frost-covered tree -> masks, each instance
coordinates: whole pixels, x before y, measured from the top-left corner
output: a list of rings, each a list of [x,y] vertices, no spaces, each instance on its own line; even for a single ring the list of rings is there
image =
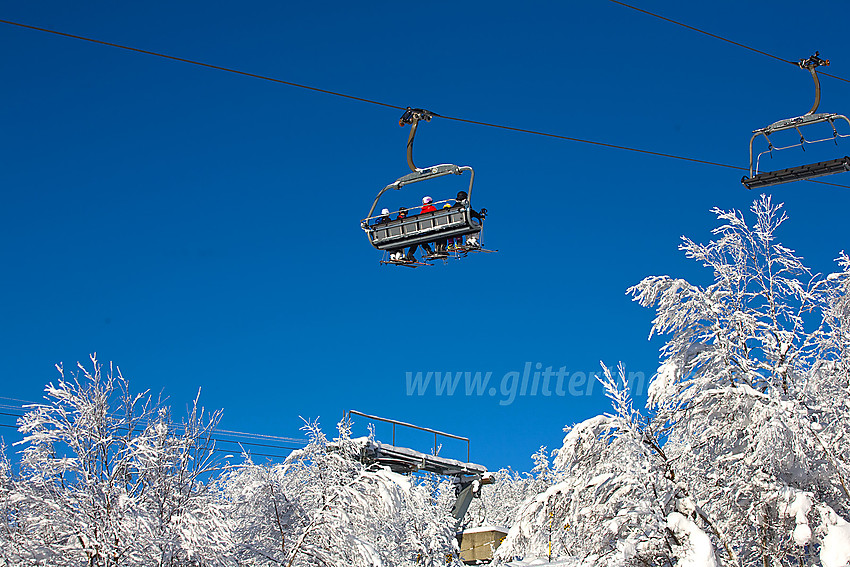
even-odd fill
[[[175,426],[167,408],[161,407],[144,394],[133,394],[122,374],[111,366],[105,371],[93,356],[91,369],[78,365],[79,372],[67,373],[61,368],[58,383],[47,385],[45,403],[30,406],[18,425],[23,434],[20,473],[12,478],[5,468],[3,495],[5,504],[3,546],[14,549],[16,559],[11,565],[222,565],[228,562],[230,538],[220,502],[208,491],[205,479],[216,470],[210,433],[221,414],[206,415],[195,400],[187,418]]]
[[[840,271],[828,275],[824,291],[823,323],[818,333],[819,345],[818,356],[811,370],[806,376],[801,397],[814,419],[808,431],[815,439],[816,445],[821,448],[834,476],[831,484],[838,484],[845,503],[842,512],[846,518],[850,512],[850,458],[850,421],[847,417],[850,412],[850,343],[850,259],[843,251],[838,259]]]
[[[659,564],[669,546],[665,539],[666,514],[675,504],[675,486],[665,475],[665,468],[653,442],[648,441],[640,415],[633,409],[626,385],[625,370],[621,367],[616,379],[606,367],[603,382],[616,413],[597,416],[567,429],[563,445],[557,452],[552,484],[526,502],[517,516],[505,541],[497,551],[497,559],[504,560],[519,557],[544,559],[569,558],[590,564],[617,565],[637,560],[646,565]]]
[[[792,251],[776,242],[776,232],[787,216],[765,196],[752,205],[755,223],[750,227],[741,212],[714,210],[723,224],[714,231],[717,239],[702,245],[685,238],[681,249],[714,272],[714,281],[705,288],[665,276],[648,278],[629,290],[642,305],[657,309],[651,332],[671,335],[662,350],[662,365],[649,387],[649,405],[654,414],[654,428],[666,437],[664,449],[678,473],[678,481],[688,486],[696,501],[716,520],[719,533],[729,540],[729,561],[745,564],[808,563],[817,561],[816,549],[824,542],[798,527],[816,521],[815,510],[846,517],[848,509],[846,445],[848,394],[846,313],[848,264],[844,255],[838,260],[843,272],[824,278],[813,274]],[[787,514],[789,494],[816,494],[807,514]],[[822,521],[814,536],[826,530]]]
[[[775,242],[775,232],[788,217],[767,197],[762,197],[751,207],[757,221],[751,228],[741,212],[713,209],[723,224],[712,232],[719,238],[702,245],[684,237],[680,248],[684,254],[714,271],[714,282],[705,287],[667,276],[650,276],[628,290],[641,305],[658,307],[650,334],[669,334],[670,338],[662,349],[663,367],[651,390],[651,405],[662,417],[683,407],[704,391],[727,385],[744,385],[760,391],[773,390],[789,395],[799,386],[799,373],[808,368],[815,353],[815,336],[806,329],[807,315],[820,305],[823,279],[814,278],[793,251]]]
[[[657,309],[650,333],[667,335],[659,370],[650,383],[647,418],[632,410],[621,368],[619,383],[607,371],[603,383],[616,411],[612,414],[593,418],[570,429],[556,459],[557,481],[523,508],[498,557],[569,557],[588,564],[695,565],[799,566],[819,564],[838,567],[850,561],[848,470],[850,462],[850,357],[850,261],[843,252],[838,260],[840,271],[825,278],[812,273],[793,251],[776,242],[776,233],[787,217],[767,196],[754,201],[752,227],[741,212],[714,210],[721,222],[708,245],[684,238],[680,249],[712,272],[713,280],[706,287],[666,276],[651,276],[628,290],[641,305]]]
[[[556,481],[557,473],[552,467],[550,454],[545,446],[541,446],[531,457],[534,466],[530,473],[521,473],[509,468],[504,468],[490,474],[493,482],[483,488],[472,502],[463,523],[464,528],[477,527],[486,525],[509,528],[520,510],[528,500],[547,488]]]
[[[306,424],[310,443],[277,465],[255,465],[248,456],[242,465],[223,465],[214,459],[213,431],[220,414],[207,415],[195,399],[185,419],[176,424],[169,410],[145,394],[134,394],[119,370],[101,367],[93,357],[91,367],[67,374],[60,368],[60,379],[46,388],[45,403],[29,406],[18,424],[23,436],[17,473],[3,456],[0,462],[0,566],[183,566],[350,565],[355,567],[459,564],[449,500],[455,489],[450,482],[400,475],[383,468],[360,464],[359,444],[350,438],[349,423],[339,423],[339,437],[329,443],[316,422]]]
[[[350,439],[348,423],[338,424],[339,438],[330,443],[315,421],[305,425],[309,438],[307,447],[293,452],[281,465],[264,466],[248,463],[229,472],[221,482],[225,497],[231,504],[230,516],[234,519],[241,563],[252,565],[331,565],[373,566],[442,565],[457,562],[453,520],[448,506],[438,506],[440,488],[427,478],[420,480],[400,475],[379,467],[367,469],[359,462],[358,445]]]
[[[813,274],[791,250],[776,242],[776,232],[787,217],[767,196],[753,204],[754,225],[750,226],[741,212],[714,210],[723,224],[714,231],[716,239],[702,245],[685,238],[681,250],[713,271],[713,282],[705,287],[665,276],[647,278],[629,290],[642,305],[657,308],[651,331],[671,336],[662,349],[662,364],[649,389],[649,407],[653,415],[652,430],[665,439],[664,451],[679,484],[686,487],[696,504],[714,523],[712,537],[724,546],[721,561],[747,565],[806,564],[816,563],[830,526],[848,513],[847,472],[848,391],[846,314],[848,265],[845,255],[838,259],[843,271],[825,278]],[[805,494],[806,512],[788,513],[798,494]]]
[[[4,442],[0,442],[0,565],[17,565],[23,563],[24,558],[33,555],[33,549],[27,533],[26,527],[18,521],[17,504],[17,497],[13,482],[10,464],[6,452],[6,446]]]

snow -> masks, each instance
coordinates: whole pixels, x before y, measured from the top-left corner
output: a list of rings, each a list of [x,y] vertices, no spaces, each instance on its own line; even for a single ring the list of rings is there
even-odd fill
[[[648,388],[648,396],[649,400],[657,400],[666,397],[674,386],[676,379],[677,367],[673,361],[667,361],[659,367],[655,376]]]
[[[484,525],[477,527],[473,528],[465,529],[457,533],[468,534],[493,531],[498,531],[507,534],[511,528],[505,526],[491,525]]]
[[[835,524],[828,526],[827,533],[823,540],[820,552],[820,559],[823,567],[843,567],[850,564],[850,524],[838,516]]]
[[[687,540],[686,553],[680,558],[679,567],[717,567],[717,562],[714,553],[714,548],[707,534],[700,529],[694,522],[678,512],[672,512],[667,517],[667,526],[678,536],[685,536]]]
[[[589,487],[601,485],[613,478],[613,473],[604,473],[594,477],[587,482],[586,486]]]
[[[482,489],[465,520],[468,534],[496,531],[508,534],[496,553],[496,562],[515,566],[612,567],[647,565],[718,567],[718,557],[729,565],[760,566],[765,548],[776,558],[806,567],[850,567],[850,533],[846,497],[850,354],[850,257],[841,255],[842,277],[814,278],[789,250],[768,245],[782,220],[768,199],[757,204],[758,230],[748,229],[739,213],[722,213],[721,239],[702,246],[685,239],[685,254],[714,270],[714,283],[704,288],[667,276],[651,276],[630,291],[643,306],[658,306],[652,333],[670,334],[649,391],[649,412],[635,411],[622,364],[617,379],[606,369],[603,384],[614,411],[569,427],[551,467],[545,446],[534,454],[531,474],[499,470]],[[256,465],[250,460],[221,469],[203,435],[213,430],[219,414],[206,419],[190,413],[184,435],[151,400],[131,429],[123,415],[132,415],[133,398],[119,398],[126,387],[121,376],[103,376],[97,371],[47,386],[48,404],[30,406],[20,421],[22,466],[14,471],[0,450],[0,565],[70,567],[127,551],[127,566],[149,565],[196,562],[215,567],[278,564],[306,567],[314,564],[395,567],[442,563],[457,549],[456,522],[449,511],[456,498],[456,484],[437,475],[406,476],[353,459],[366,450],[384,452],[403,461],[485,471],[481,466],[378,443],[373,437],[353,438],[342,422],[339,439],[329,444],[317,423],[306,423],[310,442],[278,465]],[[88,447],[110,447],[104,467],[91,457]],[[802,312],[815,316],[824,309],[811,332]]]
[[[806,524],[798,524],[792,533],[793,538],[796,544],[802,547],[809,543],[811,539],[812,535],[811,528]]]
[[[780,501],[785,503],[784,507],[779,511],[783,517],[794,517],[796,525],[792,532],[792,536],[796,544],[801,547],[806,545],[811,541],[812,533],[808,520],[808,515],[813,506],[812,498],[812,494],[804,491],[796,491],[792,488],[788,487],[781,491],[780,496]]]

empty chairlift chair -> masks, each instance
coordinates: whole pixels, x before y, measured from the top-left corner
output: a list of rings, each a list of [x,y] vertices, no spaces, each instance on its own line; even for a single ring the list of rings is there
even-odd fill
[[[815,101],[810,111],[802,116],[778,121],[766,127],[754,130],[749,145],[750,160],[749,165],[749,176],[744,176],[741,181],[749,189],[761,188],[789,182],[808,179],[843,172],[850,171],[850,157],[845,156],[830,160],[772,171],[759,171],[760,158],[766,153],[772,154],[772,150],[783,150],[800,146],[804,150],[806,145],[831,140],[837,144],[838,138],[850,137],[850,134],[839,134],[835,121],[845,121],[850,127],[850,121],[846,116],[832,113],[816,113],[820,100],[820,84],[816,67],[829,65],[829,61],[821,59],[817,53],[807,59],[797,62],[800,68],[809,70],[815,84]],[[801,142],[783,147],[774,147],[770,138],[773,133],[792,129],[797,131]],[[807,140],[801,129],[820,123],[827,123],[831,126],[833,135],[824,139]],[[764,137],[768,145],[767,149],[759,153],[754,160],[753,149],[754,140],[759,137]]]

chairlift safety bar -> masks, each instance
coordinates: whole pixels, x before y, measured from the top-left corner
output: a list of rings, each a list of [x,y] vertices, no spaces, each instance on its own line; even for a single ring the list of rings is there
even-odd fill
[[[381,197],[387,190],[391,189],[400,190],[404,185],[427,180],[447,175],[461,175],[465,171],[469,171],[471,175],[469,186],[467,193],[470,201],[474,179],[474,171],[472,167],[468,166],[459,166],[452,164],[440,164],[429,168],[419,169],[398,179],[385,187],[379,192],[374,201],[366,218],[371,218]]]
[[[432,205],[436,207],[438,210],[443,209],[438,205],[449,203],[457,203],[457,200],[453,198],[443,200],[439,201],[432,201]],[[370,221],[373,221],[380,218],[385,215],[378,214],[367,218],[363,219],[362,223],[369,225]],[[408,212],[413,211],[417,209],[421,209],[426,205],[415,205],[417,206],[406,207]],[[399,211],[391,211],[390,215],[391,214],[397,214]],[[410,213],[410,215],[420,214],[422,213]]]

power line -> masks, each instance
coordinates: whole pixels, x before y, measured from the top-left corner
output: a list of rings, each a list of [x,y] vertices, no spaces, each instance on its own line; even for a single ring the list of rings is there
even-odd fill
[[[264,440],[279,441],[287,443],[307,444],[306,440],[302,439],[255,433],[244,432],[215,428],[211,431],[215,434],[231,437],[259,440]],[[216,440],[227,443],[242,443],[248,445],[271,447],[276,447],[279,445],[274,445],[259,443],[251,443],[243,441],[216,438]],[[4,404],[0,404],[0,410],[23,411],[25,408],[19,405],[15,406]],[[9,400],[16,401],[27,404],[40,405],[35,402],[0,396],[0,400]],[[4,415],[16,417],[24,417],[20,414],[10,414],[0,411],[0,415]],[[172,424],[172,426],[179,427],[179,424]]]
[[[236,444],[241,445],[283,449],[292,450],[296,450],[304,447],[293,447],[277,445],[257,443],[251,442],[240,441],[226,440],[218,438],[210,438],[216,442]]]
[[[245,453],[252,457],[258,456],[265,457],[283,459],[288,458],[283,455],[275,455],[263,453]],[[211,449],[216,452],[230,453],[234,453],[237,451],[232,451],[228,449],[216,448]],[[17,426],[13,425],[4,424],[0,424],[0,428],[1,427],[17,429]],[[290,447],[275,447],[278,448],[285,449],[296,450],[296,448]]]
[[[0,396],[0,400],[14,401],[17,402],[28,404],[35,404],[36,402],[14,398]]]
[[[748,171],[748,168],[682,156],[660,152],[590,140],[544,132],[478,121],[456,117],[433,114],[437,116],[450,120],[511,131],[582,143],[610,148],[675,159],[738,170]]]
[[[375,100],[271,77],[157,52],[58,31],[1,19],[1,23],[120,49],[144,54],[226,72],[259,79],[375,105],[401,110],[408,108]],[[465,123],[563,140],[638,153],[748,172],[749,168],[684,156],[568,136],[457,117],[432,113],[433,116]],[[616,3],[728,42],[782,61],[794,63],[770,54],[687,25],[615,0],[609,0]],[[809,179],[810,182],[850,189],[850,186]]]
[[[246,453],[252,457],[259,456],[273,458],[283,459],[287,458],[286,456],[266,454],[262,453]],[[230,453],[234,453],[234,451],[229,451],[224,449],[214,448],[213,451],[220,452]]]
[[[689,25],[641,8],[616,0],[609,0],[611,2],[636,11],[662,20],[708,36],[734,45],[774,59],[783,62],[797,66],[797,62],[784,59],[769,53],[729,39]]]
[[[401,110],[407,108],[373,100],[283,80],[192,60],[151,51],[52,30],[0,19],[2,23],[80,40],[146,54],[223,71],[261,79],[332,95]],[[622,150],[716,166],[741,170],[746,170],[746,168],[671,154],[589,140],[497,124],[472,120],[452,116],[433,114],[435,116],[450,120],[511,131],[588,144]]]
[[[275,436],[271,435],[254,433],[249,433],[215,428],[214,432],[221,434],[233,436],[241,436],[249,438],[267,439],[302,443],[303,439]]]
[[[771,58],[776,60],[798,66],[797,61],[789,60],[730,39],[661,15],[618,0],[608,0],[613,3],[682,27],[713,38]],[[818,71],[820,75],[826,76],[846,82],[850,82],[848,79],[824,72]]]
[[[228,443],[240,445],[263,447],[269,448],[291,450],[296,450],[303,447],[294,447],[282,445],[276,445],[264,443],[249,442],[245,441],[223,439],[215,437],[210,437],[210,440],[221,443]],[[21,418],[25,415],[5,412],[0,412],[0,415],[5,416]],[[19,427],[17,426],[1,424],[5,427],[13,428],[17,429]],[[232,451],[223,449],[221,451],[232,452]],[[293,439],[293,441],[302,442],[299,440]],[[264,456],[274,456],[272,455],[261,455]]]

